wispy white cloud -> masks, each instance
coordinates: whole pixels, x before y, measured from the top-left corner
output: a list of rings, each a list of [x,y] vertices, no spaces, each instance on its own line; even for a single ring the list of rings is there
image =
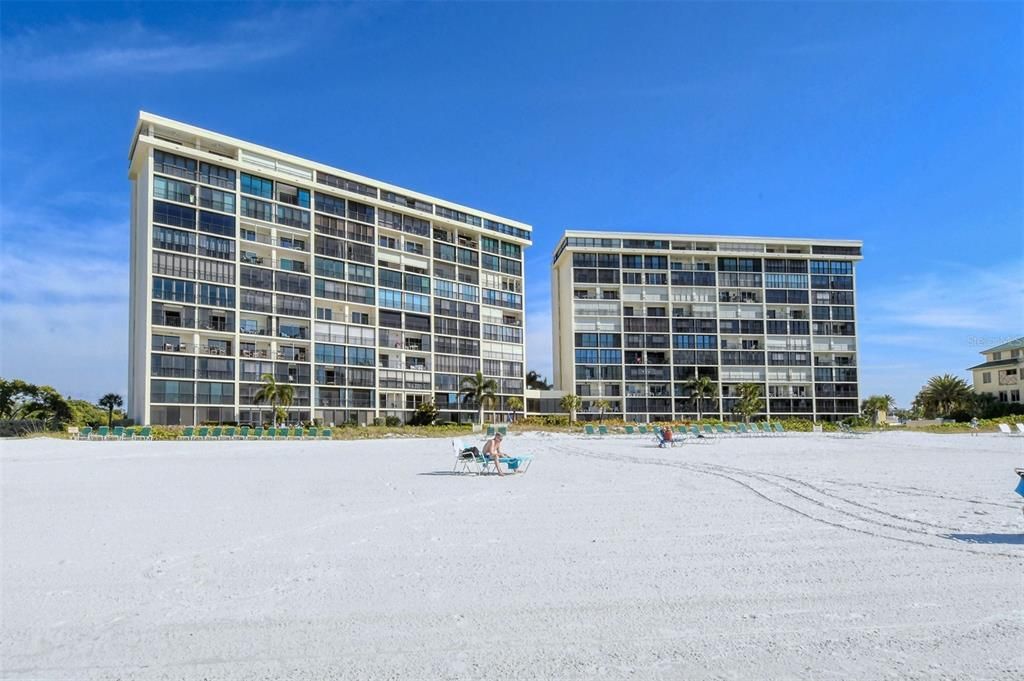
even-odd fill
[[[76,21],[53,25],[6,37],[1,51],[4,79],[65,80],[98,77],[175,74],[232,69],[281,58],[310,44],[314,35],[324,30],[335,20],[357,18],[364,10],[357,6],[308,5],[300,7],[292,6],[239,19],[202,38],[196,37],[197,31],[175,33],[157,30],[137,21],[94,23]],[[289,26],[304,27],[302,31],[281,31],[284,20]]]
[[[982,266],[953,262],[928,263],[927,272],[896,280],[887,280],[859,291],[860,380],[863,394],[890,393],[902,404],[907,404],[930,376],[943,373],[952,373],[971,380],[966,368],[980,361],[979,351],[1004,339],[1024,335],[1024,261],[1016,257]]]

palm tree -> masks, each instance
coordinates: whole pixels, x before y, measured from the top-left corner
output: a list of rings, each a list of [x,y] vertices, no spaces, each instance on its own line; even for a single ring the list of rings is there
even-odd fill
[[[715,382],[707,376],[696,377],[683,386],[691,391],[691,398],[695,403],[697,411],[697,420],[700,421],[702,417],[701,406],[702,399],[714,398],[717,393],[717,387]]]
[[[531,369],[526,376],[526,383],[528,388],[540,390],[550,390],[551,386],[547,383],[545,379],[538,374],[539,373]]]
[[[576,420],[576,412],[581,406],[582,402],[581,398],[577,395],[569,393],[561,398],[560,403],[561,408],[570,414],[570,423],[574,423]]]
[[[113,393],[108,393],[100,398],[98,402],[99,406],[106,409],[108,413],[108,429],[112,424],[112,413],[114,409],[123,406],[123,400],[120,395]]]
[[[508,399],[506,404],[509,410],[512,411],[512,417],[513,423],[516,419],[517,412],[523,410],[523,402],[519,397],[513,396]]]
[[[888,413],[891,409],[895,407],[895,399],[890,395],[873,395],[862,401],[862,413],[866,418],[870,418],[876,425],[878,421],[878,412],[882,411]]]
[[[970,407],[973,400],[973,392],[970,386],[962,379],[950,374],[932,377],[918,395],[918,399],[927,417],[947,415],[956,410]]]
[[[278,405],[286,407],[291,405],[294,397],[294,390],[292,386],[287,384],[279,384],[271,373],[266,373],[261,376],[263,384],[259,391],[255,395],[253,400],[257,403],[270,403],[273,415],[273,427],[277,428],[278,420]]]
[[[761,385],[752,383],[742,383],[738,387],[740,398],[733,410],[742,415],[745,422],[749,422],[749,418],[764,409],[764,403],[761,397]]]
[[[610,409],[611,407],[610,403],[604,399],[600,399],[594,402],[593,406],[599,410],[599,422],[603,424],[603,417],[606,411]]]
[[[483,425],[485,405],[493,403],[496,398],[495,394],[498,389],[497,381],[485,377],[480,370],[475,375],[462,377],[460,395],[466,403],[477,405],[479,424]]]

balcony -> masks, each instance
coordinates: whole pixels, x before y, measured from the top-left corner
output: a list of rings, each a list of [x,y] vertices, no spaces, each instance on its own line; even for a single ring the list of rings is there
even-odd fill
[[[185,343],[171,344],[173,343],[165,343],[161,346],[154,345],[152,348],[153,351],[171,352],[178,353],[189,353],[189,345]]]
[[[195,324],[195,319],[191,316],[183,316],[179,314],[166,312],[163,313],[157,312],[152,313],[152,323],[156,325],[180,328],[194,328]]]
[[[252,358],[269,359],[271,354],[269,350],[265,349],[242,349],[240,352],[240,356],[244,358]]]
[[[226,347],[218,346],[201,345],[197,347],[199,354],[222,356],[233,356],[231,351],[230,344]]]
[[[276,354],[278,359],[291,362],[309,362],[308,355],[304,352],[298,352],[278,351]]]

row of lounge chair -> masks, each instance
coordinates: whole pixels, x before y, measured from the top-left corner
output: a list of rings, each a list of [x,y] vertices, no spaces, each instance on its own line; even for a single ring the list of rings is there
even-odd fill
[[[741,423],[727,428],[721,424],[712,425],[706,424],[701,427],[696,425],[675,427],[672,432],[688,436],[703,437],[730,436],[777,436],[786,435],[787,432],[781,423],[746,424]],[[628,425],[623,428],[626,435],[651,435],[659,433],[662,428],[655,426],[636,426]],[[584,430],[585,435],[592,436],[596,435],[601,436],[610,434],[608,427],[601,425],[596,429],[591,425],[585,425]]]
[[[1016,433],[1009,424],[1001,423],[997,425],[1001,433],[1013,437],[1017,437],[1024,436],[1024,423],[1018,423],[1014,424],[1016,427]]]
[[[82,427],[76,434],[72,432],[71,435],[77,435],[77,440],[152,440],[152,428],[148,426],[136,428],[134,427],[119,427],[110,428],[106,426],[95,428],[95,430],[91,427]]]
[[[500,434],[504,437],[508,436],[508,428],[505,426],[492,426],[487,427],[486,431],[486,435],[488,438],[492,437],[496,434]]]
[[[242,426],[237,428],[232,426],[222,427],[185,427],[178,440],[330,440],[333,436],[332,429],[302,428],[269,428]]]

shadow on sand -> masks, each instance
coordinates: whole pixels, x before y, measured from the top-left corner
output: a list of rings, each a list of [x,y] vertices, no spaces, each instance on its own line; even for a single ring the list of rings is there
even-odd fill
[[[466,475],[466,474],[460,471],[454,471],[448,470],[446,471],[435,471],[418,473],[417,475],[426,476],[449,476],[462,477]]]
[[[1009,544],[1024,545],[1024,534],[957,534],[956,533],[947,535],[948,538],[969,543],[990,544]]]

